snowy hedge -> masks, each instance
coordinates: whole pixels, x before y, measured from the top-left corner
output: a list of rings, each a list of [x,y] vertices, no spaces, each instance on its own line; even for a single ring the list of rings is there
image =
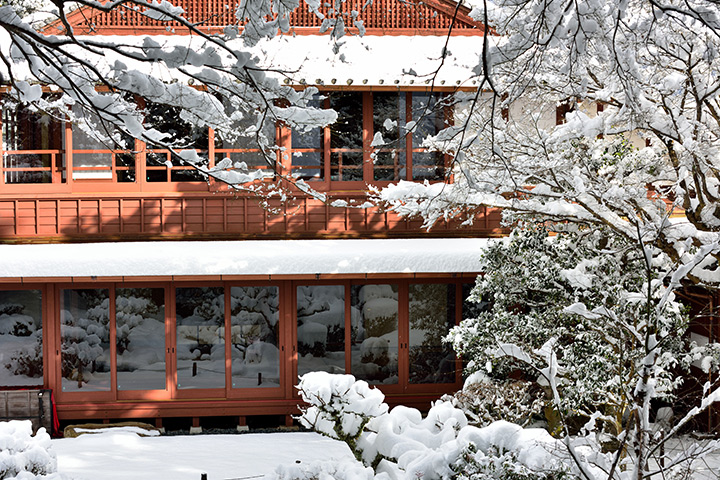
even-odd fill
[[[423,479],[428,480],[463,479],[481,480],[485,479],[546,480],[575,476],[563,460],[564,447],[543,429],[524,428],[501,420],[481,429],[470,425],[464,413],[448,401],[437,401],[425,417],[416,409],[398,406],[389,411],[382,393],[349,375],[333,375],[323,372],[312,372],[303,376],[298,387],[306,404],[299,419],[302,425],[323,434],[346,442],[358,460],[375,472],[371,477],[366,468],[358,478],[373,478],[377,480]],[[299,467],[278,469],[278,478],[285,480],[333,478],[331,473],[347,469],[328,461],[323,465],[315,464],[303,470]],[[358,468],[356,464],[346,468]]]
[[[32,425],[30,421],[10,421],[8,422],[0,422],[0,479],[37,480],[60,480],[60,475],[56,473],[57,465],[56,457],[50,446],[50,438],[44,428],[40,428],[36,434],[32,436]]]

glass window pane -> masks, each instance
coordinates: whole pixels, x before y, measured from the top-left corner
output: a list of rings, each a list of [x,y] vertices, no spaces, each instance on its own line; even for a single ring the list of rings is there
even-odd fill
[[[165,290],[161,288],[117,288],[116,293],[116,341],[117,363],[117,390],[149,390],[166,388],[165,335]]]
[[[443,342],[443,338],[455,324],[455,285],[441,284],[409,284],[409,379],[410,383],[434,384],[439,383],[453,383],[455,379],[456,358],[453,350],[450,345]]]
[[[426,137],[435,135],[441,130],[445,128],[445,117],[444,108],[438,103],[440,99],[437,94],[423,93],[412,93],[412,119],[416,122],[412,137],[412,141],[413,148],[419,148]]]
[[[352,333],[351,373],[358,379],[365,380],[373,384],[398,384],[398,285],[377,284],[377,285],[352,285],[351,290],[351,311]]]
[[[43,385],[42,318],[42,293],[38,290],[15,290],[11,291],[0,291],[0,386]]]
[[[236,388],[267,387],[280,387],[279,317],[279,288],[274,286],[252,287],[231,287],[231,318],[232,386]]]
[[[62,132],[63,126],[61,122],[45,113],[34,113],[22,106],[7,104],[2,104],[2,134],[3,150],[51,150],[62,149]]]
[[[150,102],[148,102],[145,111],[146,122],[151,125],[157,130],[167,135],[164,141],[172,145],[179,150],[191,148],[202,150],[207,150],[208,146],[208,129],[197,127],[182,119],[179,108]]]
[[[181,389],[208,388],[225,388],[225,348],[224,335],[225,313],[224,289],[219,287],[176,288],[177,387]]]
[[[109,331],[109,289],[63,289],[60,296],[61,324],[62,390],[66,392],[79,391],[110,391],[111,369]]]
[[[110,152],[100,153],[80,153],[74,152],[72,159],[72,173],[73,179],[112,179],[112,155]]]
[[[298,358],[298,375],[302,375],[311,371],[321,371],[340,374],[345,372],[345,287],[340,285],[322,285],[318,286],[297,286],[297,324]]]
[[[374,166],[374,180],[385,181],[396,181],[406,177],[406,134],[405,127],[407,114],[406,99],[406,93],[387,93],[375,92],[373,96],[373,141],[376,145],[373,162]],[[382,144],[378,145],[380,138],[382,138]]]
[[[292,154],[292,174],[293,178],[300,179],[307,181],[320,181],[324,179],[323,156],[322,152],[318,151],[299,151],[295,150]]]
[[[363,156],[362,152],[331,152],[331,180],[336,181],[363,181]]]
[[[3,162],[5,182],[10,184],[31,183],[51,183],[53,162],[59,171],[63,169],[63,123],[45,113],[34,113],[25,107],[4,102],[1,107],[2,113],[0,124],[2,135]],[[18,153],[26,150],[45,151],[44,153]]]
[[[9,184],[30,183],[52,183],[52,174],[51,167],[54,154],[6,154],[3,155],[3,165],[5,178],[5,182]],[[54,157],[58,158],[59,154]]]
[[[443,180],[446,174],[445,157],[441,152],[413,152],[413,180]]]
[[[362,93],[350,92],[333,92],[330,96],[330,107],[336,111],[338,115],[337,120],[334,124],[330,126],[331,138],[331,149],[362,149],[363,143],[362,109],[363,97]]]
[[[420,148],[426,137],[435,135],[446,127],[445,116],[445,110],[440,102],[440,98],[437,94],[419,93],[412,93],[412,119],[416,122],[412,136],[412,145],[414,150]],[[422,152],[414,151],[412,155],[413,167],[412,176],[414,180],[443,180],[446,174],[445,157],[439,152]]]
[[[291,163],[292,177],[309,181],[319,181],[324,179],[323,157],[324,135],[324,129],[319,127],[305,130],[292,129],[291,137],[292,154]],[[308,103],[309,107],[322,108],[324,103],[324,98],[318,95]]]
[[[76,118],[81,119],[72,128],[73,168],[73,179],[113,179],[113,152],[125,155],[125,162],[131,159],[134,168],[134,157],[129,151],[134,147],[134,139],[116,129],[111,125],[102,121],[95,111],[93,111],[76,105],[72,107]],[[123,172],[126,181],[127,175]]]
[[[115,164],[117,181],[123,183],[134,182],[136,181],[135,156],[131,153],[115,153]]]
[[[276,127],[273,122],[266,118],[259,132],[257,123],[261,117],[257,115],[246,113],[240,118],[234,117],[234,123],[235,131],[231,132],[227,132],[217,131],[215,142],[216,151],[230,149],[254,150],[256,151],[260,150],[260,142],[269,145],[275,145],[276,141]]]

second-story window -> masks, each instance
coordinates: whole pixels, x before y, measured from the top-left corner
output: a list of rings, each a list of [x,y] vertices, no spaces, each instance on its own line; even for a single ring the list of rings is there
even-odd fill
[[[145,108],[146,121],[155,129],[166,135],[164,142],[177,150],[190,149],[195,149],[200,157],[207,158],[208,154],[208,129],[196,127],[182,119],[179,108],[148,102]],[[156,148],[148,148],[146,156],[146,182],[182,182],[193,181],[198,182],[205,181],[205,177],[194,167],[186,165],[172,155],[170,149]]]
[[[325,181],[324,156],[325,128],[317,127],[315,128],[304,130],[293,130],[291,138],[292,157],[291,160],[291,171],[294,178],[301,179],[307,181]],[[309,106],[317,108],[324,108],[326,104],[325,97],[318,96],[310,102]]]
[[[118,182],[136,182],[135,158],[133,154],[134,140],[127,135],[121,135],[107,122],[103,122],[96,113],[74,107],[73,110],[76,116],[84,116],[85,126],[74,125],[72,131],[72,174],[73,180],[114,180]]]
[[[329,127],[330,135],[330,175],[332,181],[363,181],[363,94],[355,92],[335,92],[329,95],[329,107],[336,111],[338,115],[337,121]]]
[[[293,130],[291,139],[292,158],[290,168],[294,177],[308,181],[339,182],[358,181],[367,183],[406,180],[444,180],[447,174],[447,156],[439,152],[433,152],[421,146],[426,137],[434,135],[447,126],[448,120],[446,109],[440,102],[441,95],[421,92],[340,92],[325,92],[316,102],[317,107],[334,109],[338,115],[337,122],[327,127],[301,131]]]
[[[277,152],[271,148],[276,144],[277,128],[273,122],[265,120],[260,127],[258,124],[262,119],[257,115],[247,112],[234,125],[238,131],[225,135],[221,132],[216,133],[214,141],[214,157],[216,165],[225,159],[230,159],[229,167],[242,172],[259,169],[264,170],[267,177],[273,177],[277,164]]]
[[[33,112],[23,106],[7,104],[2,106],[2,116],[0,120],[2,127],[2,163],[3,179],[6,184],[41,183],[59,183],[64,181],[63,134],[64,123],[46,113],[38,112]]]
[[[424,140],[429,136],[434,136],[448,126],[450,120],[447,108],[442,105],[442,98],[439,94],[423,93],[412,93],[412,106],[409,120],[414,123],[411,142],[412,174],[412,179],[419,180],[443,180],[447,174],[447,156],[437,151],[429,151],[421,146]]]

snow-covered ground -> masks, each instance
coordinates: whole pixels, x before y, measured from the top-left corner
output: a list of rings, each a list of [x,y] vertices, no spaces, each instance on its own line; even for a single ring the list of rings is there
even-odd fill
[[[355,462],[350,451],[343,443],[312,433],[291,432],[235,435],[203,435],[140,437],[130,430],[114,429],[105,433],[85,435],[75,438],[53,440],[51,444],[58,458],[58,470],[65,480],[155,480],[199,480],[202,473],[206,473],[208,480],[270,479],[279,465],[307,464],[319,460],[326,461],[339,460],[349,465]],[[720,471],[720,454],[716,454],[695,465],[694,480],[716,480]],[[680,451],[690,439],[686,438],[674,443],[674,449]]]
[[[320,460],[353,460],[353,455],[343,443],[326,438],[314,433],[289,432],[260,434],[141,437],[132,432],[111,431],[99,434],[82,435],[76,438],[58,439],[51,442],[58,459],[58,471],[68,480],[199,480],[202,473],[207,473],[208,480],[220,480],[258,478],[270,478],[278,465],[290,465],[298,462],[305,463]]]

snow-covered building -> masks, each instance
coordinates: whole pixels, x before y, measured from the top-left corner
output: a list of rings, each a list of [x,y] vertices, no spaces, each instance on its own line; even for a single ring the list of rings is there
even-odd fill
[[[224,142],[208,130],[197,136],[196,148],[213,163],[227,157],[268,171],[271,183],[273,170],[299,178],[330,199],[324,202],[298,191],[293,200],[265,199],[233,191],[172,159],[168,151],[147,148],[140,140],[128,151],[110,150],[73,125],[16,108],[3,108],[0,188],[0,386],[36,386],[52,389],[60,420],[143,418],[189,418],[198,426],[204,417],[237,416],[241,425],[249,415],[292,415],[299,400],[294,387],[298,375],[311,370],[347,372],[380,386],[390,401],[427,407],[430,400],[461,385],[460,364],[441,336],[461,319],[466,295],[477,273],[476,260],[484,238],[501,235],[499,212],[487,210],[471,225],[448,222],[424,230],[421,222],[402,219],[377,207],[348,208],[365,202],[368,185],[382,186],[400,180],[440,182],[448,175],[452,158],[421,148],[422,139],[453,121],[452,109],[427,109],[449,92],[477,89],[471,78],[481,44],[482,31],[464,8],[445,0],[426,0],[417,4],[393,0],[347,1],[348,10],[363,11],[365,36],[345,35],[342,48],[333,48],[328,36],[318,34],[319,18],[299,8],[292,16],[293,33],[260,43],[257,52],[274,68],[285,71],[284,82],[299,89],[317,85],[324,97],[318,104],[339,112],[336,124],[299,134],[278,123],[273,134],[281,147],[274,165],[267,165],[254,144]],[[103,13],[82,8],[68,15],[77,35],[154,35],[157,42],[171,42],[179,36],[161,23],[127,10]],[[209,19],[208,32],[233,21],[224,1],[177,0],[192,22]],[[415,131],[385,152],[373,142],[377,133],[400,140],[399,127],[416,121]],[[174,112],[160,109],[149,113],[163,120],[168,129],[183,128]]]

